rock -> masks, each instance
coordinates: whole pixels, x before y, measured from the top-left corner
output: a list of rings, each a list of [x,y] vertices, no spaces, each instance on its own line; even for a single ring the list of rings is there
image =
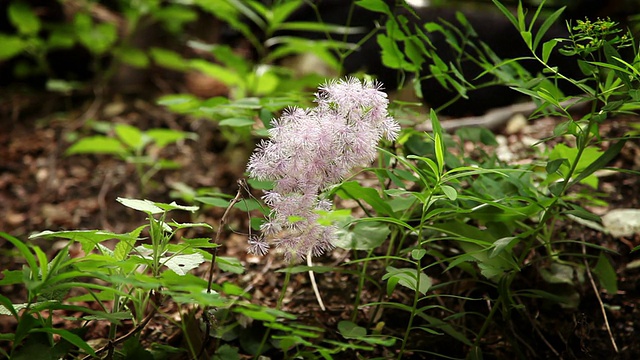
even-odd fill
[[[627,237],[640,233],[640,209],[615,209],[610,211],[602,217],[603,226],[613,237]]]

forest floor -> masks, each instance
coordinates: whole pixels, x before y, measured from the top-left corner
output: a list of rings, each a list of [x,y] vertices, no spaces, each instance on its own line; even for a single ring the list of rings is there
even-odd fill
[[[254,144],[229,144],[211,122],[174,114],[148,100],[117,97],[81,99],[43,94],[13,94],[0,102],[0,230],[26,241],[30,234],[44,230],[103,229],[118,233],[128,232],[144,223],[144,217],[116,202],[116,197],[145,198],[162,202],[183,202],[177,194],[184,188],[210,188],[233,196]],[[542,308],[529,312],[536,315],[534,332],[530,323],[523,323],[521,337],[540,358],[640,359],[640,342],[636,339],[640,328],[640,252],[631,254],[631,249],[640,244],[640,236],[618,239],[575,224],[566,224],[566,228],[559,230],[616,251],[620,255],[612,256],[619,282],[617,295],[601,291],[611,331],[619,349],[616,355],[604,323],[600,305],[591,286],[587,283],[580,289],[581,301],[577,309]],[[181,169],[159,171],[143,195],[136,179],[134,166],[108,155],[68,156],[64,154],[76,136],[90,134],[93,120],[133,124],[142,129],[158,127],[194,132],[200,137],[197,141],[189,140],[167,147],[162,155],[180,162]],[[305,273],[294,275],[285,298],[284,309],[317,326],[335,331],[337,321],[349,318],[357,279],[342,272],[318,274],[319,286],[329,310],[323,312],[319,309]],[[275,308],[284,275],[274,271],[284,266],[281,256],[273,253],[263,258],[246,255],[247,214],[235,210],[228,224],[233,231],[225,231],[220,255],[238,257],[248,270],[241,276],[219,273],[216,282],[232,278],[242,286],[251,289],[253,301]],[[640,180],[637,176],[619,173],[601,177],[598,192],[607,204],[589,209],[600,216],[613,208],[640,208]],[[530,122],[516,134],[505,135],[506,149],[516,158],[526,158],[528,139],[541,139],[551,134],[558,119],[543,118]],[[156,319],[143,334],[156,342],[177,345],[182,335],[164,319]],[[628,143],[613,165],[636,171],[640,169],[640,143],[636,140]],[[497,334],[489,332],[486,336],[485,358],[508,358],[511,354]],[[631,123],[640,122],[640,118],[620,117],[606,121],[604,133],[610,136],[621,136]],[[0,238],[0,270],[21,268],[23,260],[13,257],[10,244]],[[217,227],[224,209],[207,207],[199,212],[197,220]],[[319,259],[319,263],[338,266],[350,256],[345,250],[337,250]],[[424,343],[436,352],[448,350],[452,356],[464,355],[456,344],[445,340],[441,343]],[[388,331],[400,333],[405,325],[390,312],[383,316]],[[24,291],[14,286],[0,288],[1,293],[17,302],[24,301]],[[0,316],[0,332],[14,332],[16,324],[10,316]],[[96,342],[106,337],[106,327],[95,326],[88,335]],[[53,256],[63,245],[55,242],[45,246],[48,255]],[[54,320],[61,327],[72,324],[61,317]],[[203,275],[207,272],[204,266],[196,272]]]

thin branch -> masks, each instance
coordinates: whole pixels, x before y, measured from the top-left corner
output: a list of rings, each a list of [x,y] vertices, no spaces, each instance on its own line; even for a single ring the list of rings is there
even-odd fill
[[[242,198],[243,181],[245,181],[241,179],[237,181],[238,189],[236,196],[231,201],[220,219],[219,226],[213,239],[215,246],[212,252],[212,258],[208,274],[207,294],[211,294],[214,272],[218,249],[220,245],[220,238],[224,227],[227,222],[230,211],[236,203],[237,204]],[[203,320],[205,324],[204,338],[197,358],[200,358],[204,352],[210,336],[209,336],[211,329],[211,321],[206,307],[203,311]]]
[[[601,312],[603,316],[606,329],[615,352],[616,353],[620,353],[616,343],[615,338],[614,338],[609,324],[608,319],[604,305],[593,277],[591,273],[591,269],[585,256],[583,260],[586,270],[592,288],[595,294],[599,304]],[[583,240],[582,244],[582,251],[584,255],[586,255],[586,247]]]
[[[214,244],[217,245],[213,250],[211,263],[209,270],[208,279],[207,294],[211,293],[211,290],[215,265],[218,249],[220,245],[220,239],[222,232],[222,230],[227,221],[228,215],[232,207],[240,201],[242,197],[242,180],[238,180],[238,191],[235,197],[231,201],[229,205],[226,209],[220,221],[219,226],[214,239]]]

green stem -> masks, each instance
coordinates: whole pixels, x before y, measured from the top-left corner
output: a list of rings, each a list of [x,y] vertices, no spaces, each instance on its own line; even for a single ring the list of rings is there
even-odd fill
[[[501,298],[499,297],[491,309],[483,325],[478,333],[474,342],[474,346],[475,348],[479,348],[480,341],[481,341],[483,336],[486,332],[495,314],[495,313],[501,304]]]
[[[368,263],[366,260],[362,265],[359,278],[357,290],[355,294],[355,299],[353,312],[351,317],[351,321],[355,323],[357,318],[358,310],[360,303],[365,281],[366,271]],[[372,255],[373,249],[368,252],[367,258]]]
[[[403,339],[401,348],[397,358],[398,360],[402,360],[408,340],[410,332],[411,332],[412,326],[418,306],[418,302],[420,298],[420,294],[419,289],[420,289],[421,271],[420,263],[419,261],[415,263],[417,268],[416,277],[416,285],[412,307],[409,320],[405,332]]]

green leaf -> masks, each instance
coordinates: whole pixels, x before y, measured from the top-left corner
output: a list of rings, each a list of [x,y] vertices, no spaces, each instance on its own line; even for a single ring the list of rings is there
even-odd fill
[[[174,255],[170,257],[164,257],[160,259],[161,263],[166,266],[177,274],[182,276],[187,274],[191,270],[196,268],[205,261],[204,257],[199,253],[194,253],[192,254]]]
[[[253,119],[249,118],[233,117],[235,118],[228,118],[221,121],[218,123],[222,126],[239,127],[246,127],[251,126],[255,124],[255,122]]]
[[[226,85],[231,86],[235,86],[239,85],[243,83],[243,79],[236,73],[224,67],[210,62],[205,60],[200,59],[190,60],[189,67],[200,72],[220,81]]]
[[[413,249],[411,252],[411,256],[414,260],[418,261],[422,259],[426,253],[426,250],[424,249]]]
[[[199,105],[200,101],[194,96],[190,94],[173,94],[171,95],[166,95],[161,97],[157,100],[157,104],[165,106],[172,108],[175,106],[181,106],[188,105],[188,107],[197,107],[194,105]]]
[[[41,27],[40,19],[36,16],[34,12],[26,3],[20,1],[18,2],[11,2],[8,9],[8,17],[12,24],[17,28],[19,33],[27,35],[36,35]],[[3,42],[2,47],[6,46]]]
[[[149,54],[156,64],[163,67],[174,70],[179,71],[185,71],[188,67],[188,61],[184,59],[181,55],[175,52],[166,49],[154,47],[150,49]]]
[[[230,201],[227,199],[220,198],[216,197],[208,197],[204,196],[206,197],[194,197],[194,200],[198,201],[204,204],[216,207],[225,208],[229,207]]]
[[[244,268],[242,264],[239,259],[232,257],[217,256],[216,258],[217,266],[223,271],[231,272],[236,274],[240,274],[244,273]]]
[[[113,50],[113,54],[117,57],[123,62],[131,66],[142,69],[147,68],[150,62],[148,57],[145,52],[140,49],[133,47],[121,47]]]
[[[441,187],[440,187],[443,192],[451,201],[455,201],[457,198],[458,193],[457,193],[456,189],[448,185],[441,185]]]
[[[572,266],[556,263],[552,263],[550,266],[542,268],[541,267],[539,271],[542,278],[547,282],[551,284],[558,284],[573,285],[574,281],[576,277],[575,270]]]
[[[546,165],[545,170],[548,174],[552,174],[556,173],[562,164],[567,161],[566,159],[562,158],[561,159],[557,159],[549,161]]]
[[[414,291],[417,291],[423,295],[430,289],[432,282],[428,276],[420,271],[418,276],[416,269],[408,268],[397,268],[390,266],[386,267],[387,273],[382,278],[382,280],[393,279],[393,281]],[[420,285],[417,281],[419,275]]]
[[[159,22],[173,34],[173,36],[179,36],[185,25],[192,22],[198,18],[198,14],[195,6],[189,7],[181,5],[186,3],[178,5],[176,2],[176,5],[164,4],[160,7],[154,9],[152,13],[154,18]],[[135,6],[141,6],[140,4]]]
[[[95,352],[91,346],[89,345],[77,335],[67,330],[47,327],[42,328],[31,329],[29,333],[41,332],[58,335],[65,340],[76,346],[82,350],[86,353],[94,357],[96,356]]]
[[[351,199],[362,200],[371,205],[373,209],[381,215],[392,215],[393,211],[390,205],[386,203],[384,199],[383,200],[375,189],[362,187],[358,182],[354,181],[343,182],[337,189],[336,194],[344,199]]]
[[[47,42],[47,47],[53,49],[58,48],[62,48],[67,49],[72,47],[76,42],[75,35],[71,29],[66,27],[60,28],[52,29],[49,35]]]
[[[0,44],[3,44],[0,47],[0,61],[9,59],[17,55],[22,52],[26,45],[20,37],[15,36],[11,36],[4,34],[0,33]]]
[[[334,243],[335,245],[344,249],[363,250],[369,250],[377,248],[387,239],[390,233],[388,225],[380,222],[361,222],[356,224],[352,230],[340,229],[337,232],[337,238]]]
[[[154,360],[152,353],[145,349],[142,345],[138,336],[134,336],[125,341],[122,348],[124,359],[149,360]]]
[[[0,315],[9,315],[13,316],[17,319],[18,319],[18,315],[17,311],[11,301],[6,297],[2,295],[0,295]],[[7,271],[6,269],[5,272]]]
[[[365,328],[361,327],[354,323],[350,321],[343,320],[338,323],[338,330],[343,337],[347,339],[358,339],[366,336],[367,332]]]
[[[527,31],[521,31],[520,33],[522,37],[529,49],[532,49],[532,36],[531,32]]]
[[[608,293],[612,295],[616,295],[618,291],[617,279],[617,275],[615,270],[606,256],[601,252],[598,257],[598,261],[595,268],[593,268],[593,272],[597,275],[601,285]]]
[[[179,210],[192,212],[192,213],[198,210],[200,208],[197,206],[193,206],[179,205],[174,201],[168,204],[160,202],[154,202],[155,205],[165,211]]]
[[[224,344],[218,348],[212,360],[240,360],[239,350],[237,347],[233,347],[227,344]]]
[[[104,241],[112,239],[118,239],[122,240],[125,239],[131,241],[137,237],[131,234],[120,234],[99,230],[84,230],[62,231],[55,232],[47,230],[42,232],[30,235],[29,239],[41,238],[54,239],[61,238],[76,241],[82,244],[83,250],[87,253],[91,252],[98,244]]]
[[[276,321],[277,317],[264,311],[247,309],[245,308],[236,308],[235,311],[244,315],[254,320],[269,322]]]
[[[247,212],[260,209],[263,207],[261,205],[257,200],[253,199],[242,199],[234,205],[234,208],[236,208],[242,211]]]
[[[388,5],[382,0],[360,0],[356,2],[356,6],[357,5],[366,9],[370,11],[379,12],[389,15],[392,15],[391,11]]]
[[[302,3],[302,0],[295,0],[293,1],[286,1],[278,3],[272,7],[271,12],[271,18],[268,25],[270,30],[274,31],[280,28],[280,26],[295,10],[299,8]]]
[[[29,267],[32,274],[39,274],[39,269],[37,264],[36,259],[33,254],[29,249],[26,244],[25,244],[20,240],[4,232],[0,232],[0,236],[4,238],[15,246],[26,261]]]
[[[542,57],[543,62],[547,63],[551,53],[557,44],[559,40],[553,39],[548,41],[543,44]]]
[[[507,237],[496,240],[494,243],[494,247],[491,252],[488,258],[492,258],[498,256],[503,251],[512,245],[517,238],[518,237]]]
[[[594,161],[592,162],[574,178],[570,181],[569,187],[581,181],[598,170],[603,168],[619,154],[628,139],[624,138],[612,145],[601,155]]]
[[[557,10],[546,18],[543,23],[537,31],[533,44],[533,49],[535,50],[544,36],[544,35],[548,30],[558,19],[566,7],[562,7]],[[556,41],[555,39],[551,41]]]
[[[130,148],[139,150],[143,148],[146,142],[144,139],[142,131],[135,127],[130,125],[124,124],[119,124],[114,127],[114,130],[119,139],[127,146]]]
[[[492,0],[493,2],[496,6],[511,23],[517,28],[518,28],[518,21],[508,8],[507,8],[497,0]]]
[[[48,79],[46,83],[46,88],[48,91],[64,93],[68,93],[74,90],[82,89],[82,84],[79,82],[62,80],[60,79]]]
[[[74,20],[74,27],[80,43],[92,52],[92,53],[100,55],[106,52],[110,49],[117,39],[117,30],[114,24],[106,22],[95,24],[88,13],[77,13]]]
[[[197,134],[193,133],[185,132],[180,131],[171,129],[155,128],[155,129],[146,130],[145,134],[153,140],[153,141],[158,147],[163,148],[170,144],[174,143],[187,138],[193,139],[197,139]]]
[[[0,281],[0,286],[4,286],[9,285],[18,284],[23,282],[23,271],[21,270],[11,270],[5,269],[2,273],[3,277]]]
[[[116,139],[99,135],[83,138],[76,142],[66,151],[66,155],[83,154],[100,154],[123,155],[127,153],[126,149],[121,142]]]
[[[434,109],[430,109],[430,118],[432,126],[434,138],[436,160],[438,167],[438,173],[435,175],[439,177],[443,173],[444,165],[444,161],[445,145],[443,139],[443,130],[441,126],[436,113]]]
[[[393,69],[402,69],[406,70],[411,71],[415,70],[413,65],[408,63],[404,59],[404,55],[395,41],[386,35],[380,33],[377,37],[377,41],[381,48],[382,56],[382,61],[384,66]]]
[[[153,202],[148,200],[144,200],[123,198],[118,197],[116,200],[125,206],[135,210],[151,214],[157,214],[162,213],[165,211],[159,207]]]

